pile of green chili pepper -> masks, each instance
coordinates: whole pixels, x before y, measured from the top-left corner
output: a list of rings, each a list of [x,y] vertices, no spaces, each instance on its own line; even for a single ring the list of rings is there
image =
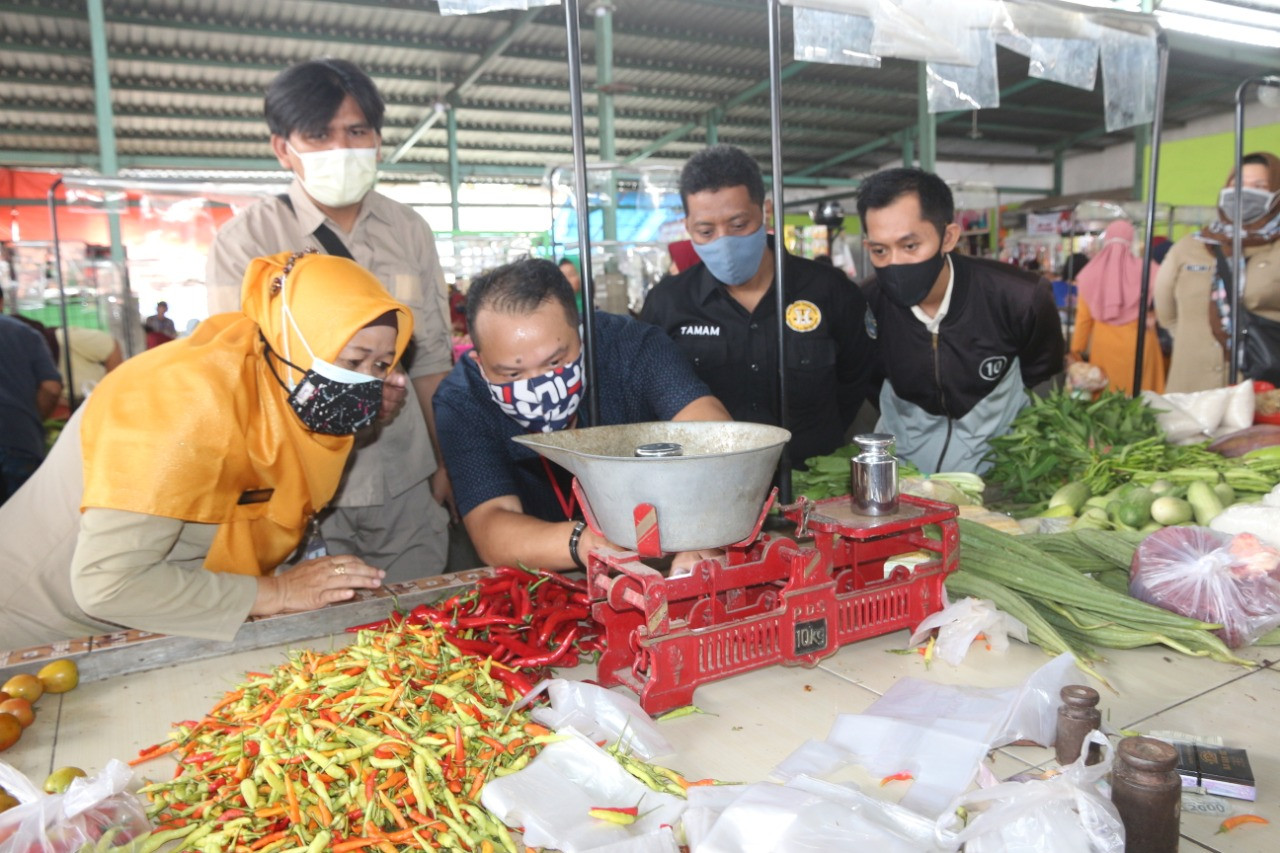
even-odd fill
[[[601,641],[598,625],[591,618],[586,582],[576,581],[554,572],[535,572],[513,567],[498,567],[493,577],[478,579],[473,591],[458,594],[434,605],[418,605],[406,614],[393,613],[388,619],[346,629],[353,632],[364,629],[379,630],[433,624],[441,629],[448,641],[463,652],[495,659],[515,669],[538,670],[548,667],[570,667],[578,665],[582,653],[599,652]]]
[[[179,762],[175,778],[143,787],[159,829],[148,841],[157,844],[178,839],[183,850],[273,853],[282,850],[329,851],[430,849],[435,848],[477,851],[516,850],[506,828],[478,804],[479,792],[488,779],[521,769],[555,735],[510,708],[526,687],[526,680],[511,668],[491,659],[480,660],[459,650],[434,624],[399,624],[393,631],[360,631],[352,645],[331,654],[293,651],[289,662],[268,673],[249,673],[247,682],[224,696],[203,720],[180,723],[168,742],[142,751],[135,764],[171,752]]]
[[[1004,500],[1014,504],[1032,504],[1046,500],[1063,484],[1079,478],[1121,447],[1157,437],[1163,443],[1163,434],[1157,423],[1155,412],[1141,399],[1132,399],[1122,392],[1104,391],[1094,400],[1079,398],[1064,390],[1056,390],[1043,397],[1031,396],[1031,401],[1015,418],[1007,434],[993,438],[987,459],[993,466],[983,477],[1001,492]]]

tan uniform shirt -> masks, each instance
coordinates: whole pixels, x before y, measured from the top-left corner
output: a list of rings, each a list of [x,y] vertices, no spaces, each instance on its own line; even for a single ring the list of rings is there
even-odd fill
[[[217,526],[118,510],[88,509],[82,516],[79,509],[83,491],[83,471],[80,436],[81,408],[73,415],[50,454],[21,491],[0,507],[0,648],[9,649],[120,630],[121,626],[229,642],[248,615],[258,590],[254,577],[210,572],[202,568]]]
[[[76,397],[81,400],[88,396],[107,373],[105,363],[116,347],[116,341],[109,332],[79,327],[69,327],[72,377],[76,387]],[[58,341],[65,351],[67,345],[63,329],[59,327],[54,330]],[[68,385],[64,383],[62,398],[65,402],[68,398]],[[65,365],[59,364],[60,369]]]
[[[413,312],[416,352],[410,378],[449,371],[452,365],[447,291],[430,227],[413,209],[372,191],[366,195],[351,233],[345,233],[321,212],[295,180],[289,191],[293,212],[277,197],[264,198],[220,228],[208,256],[206,281],[210,314],[239,310],[242,276],[252,258],[277,252],[310,249],[324,250],[312,233],[323,222],[342,240],[354,259],[373,273],[396,299]],[[428,478],[437,468],[418,400],[411,385],[405,408],[374,442],[357,450],[332,505],[342,507],[377,506]]]
[[[1216,274],[1217,259],[1206,243],[1190,233],[1178,240],[1168,253],[1157,274],[1154,296],[1157,320],[1173,335],[1173,348],[1165,392],[1193,392],[1225,386],[1229,377],[1224,351],[1213,334],[1211,323],[1219,323],[1215,309],[1210,313],[1210,293]],[[1280,240],[1267,245],[1245,248],[1246,270],[1243,308],[1280,322]]]

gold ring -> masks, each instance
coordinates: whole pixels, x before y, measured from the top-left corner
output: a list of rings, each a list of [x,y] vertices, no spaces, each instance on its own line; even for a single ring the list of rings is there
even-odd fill
[[[334,572],[340,575],[345,574],[345,565],[340,563],[335,565]]]

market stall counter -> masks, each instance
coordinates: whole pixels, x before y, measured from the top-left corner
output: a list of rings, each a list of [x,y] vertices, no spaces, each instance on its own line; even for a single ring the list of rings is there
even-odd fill
[[[808,738],[823,739],[839,715],[860,713],[898,681],[910,677],[941,684],[987,687],[1018,685],[1049,659],[1037,648],[1014,642],[1005,656],[989,652],[978,642],[958,668],[936,660],[929,666],[920,654],[893,654],[907,646],[906,631],[849,644],[811,668],[772,666],[700,686],[694,701],[703,712],[658,723],[677,751],[663,762],[691,779],[707,777],[730,782],[758,782]],[[1242,655],[1260,663],[1252,670],[1148,648],[1113,652],[1102,669],[1117,692],[1102,690],[1103,723],[1118,731],[1174,731],[1221,738],[1226,745],[1247,749],[1258,787],[1257,802],[1214,797],[1224,814],[1182,814],[1182,850],[1273,851],[1277,846],[1275,826],[1248,825],[1218,835],[1223,818],[1250,813],[1280,823],[1280,744],[1274,737],[1274,710],[1280,697],[1280,679],[1265,648],[1244,649]],[[38,718],[19,743],[0,756],[37,782],[58,766],[75,765],[94,774],[112,758],[128,760],[145,747],[164,741],[176,721],[202,718],[224,693],[242,682],[247,671],[263,671],[284,662],[290,645],[279,645],[82,684],[70,693],[44,696],[38,704]],[[990,769],[1000,779],[1054,766],[1052,749],[1008,746],[991,753]],[[898,800],[910,783],[882,781],[856,769],[842,777],[877,797]],[[139,765],[134,783],[171,777],[175,762],[167,756]],[[342,633],[300,645],[322,653],[344,647],[353,635]],[[557,674],[574,679],[594,679],[595,667],[586,664]]]

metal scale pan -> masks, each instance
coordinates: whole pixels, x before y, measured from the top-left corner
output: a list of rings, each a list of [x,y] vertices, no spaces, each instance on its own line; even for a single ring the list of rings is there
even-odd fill
[[[656,512],[661,548],[665,553],[722,547],[742,541],[751,534],[761,514],[781,452],[791,433],[783,428],[759,424],[735,422],[650,422],[625,425],[596,427],[514,437],[515,441],[531,448],[574,474],[586,499],[588,515],[607,538],[625,549],[638,550],[637,508],[650,505]],[[636,457],[637,447],[670,442],[680,446],[681,456]]]

